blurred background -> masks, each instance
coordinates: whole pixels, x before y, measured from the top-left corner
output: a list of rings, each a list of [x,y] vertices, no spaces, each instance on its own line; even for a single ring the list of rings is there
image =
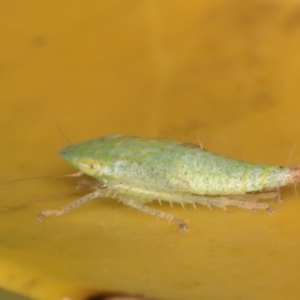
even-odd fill
[[[66,144],[109,134],[118,134],[166,138],[203,144],[208,150],[252,162],[294,166],[298,165],[299,152],[300,76],[300,6],[298,1],[266,0],[238,1],[203,0],[171,1],[142,0],[64,1],[0,1],[0,116],[1,128],[0,183],[31,177],[75,172],[57,154],[58,149]],[[205,208],[196,211],[174,208],[174,212],[190,220],[190,226],[195,229],[185,237],[178,235],[172,227],[128,210],[104,201],[103,216],[87,219],[88,207],[61,220],[49,221],[40,226],[34,215],[41,209],[60,207],[74,198],[73,181],[52,179],[35,182],[19,182],[1,187],[0,272],[0,286],[36,299],[55,299],[67,294],[74,295],[69,299],[82,299],[93,290],[106,290],[145,295],[151,299],[196,299],[205,296],[209,299],[295,299],[300,292],[298,285],[300,262],[298,258],[300,247],[297,231],[300,227],[298,199],[293,189],[284,191],[284,202],[280,205],[274,200],[275,216],[270,217],[264,212],[251,213],[233,209],[233,217],[219,210],[209,211]],[[82,255],[92,256],[96,265],[95,241],[87,241],[81,254],[77,233],[82,238],[91,229],[98,238],[99,230],[93,222],[106,217],[107,240],[105,246],[109,252],[111,247],[117,252],[110,258],[129,271],[117,280],[114,267],[99,279],[82,261]],[[186,275],[166,284],[155,269],[146,270],[154,262],[148,257],[163,257],[161,250],[166,258],[156,261],[158,267],[164,268],[164,278],[178,277],[178,273]],[[139,247],[144,268],[131,270],[134,260],[131,247]],[[69,253],[71,246],[57,250],[62,240],[67,240],[80,251],[73,256]],[[64,257],[70,274],[52,266]],[[144,226],[132,225],[133,230],[125,229],[128,221],[134,223],[145,223],[148,236],[143,231]],[[185,261],[181,256],[193,257],[193,272]],[[132,274],[148,277],[142,285]],[[89,206],[96,213],[102,206],[96,203]],[[72,236],[66,235],[65,227],[74,229]],[[122,282],[122,278],[132,276],[131,282]],[[120,258],[125,254],[129,256],[126,262]],[[74,276],[84,269],[86,275]],[[99,248],[103,247],[103,240],[99,239]],[[74,257],[69,266],[67,257]],[[104,272],[99,261],[99,273]],[[167,235],[169,244],[163,244]],[[170,247],[180,242],[179,247]]]

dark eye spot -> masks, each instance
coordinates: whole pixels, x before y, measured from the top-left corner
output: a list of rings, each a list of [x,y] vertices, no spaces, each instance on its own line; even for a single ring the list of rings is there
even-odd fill
[[[90,168],[94,170],[97,170],[98,168],[98,166],[96,165],[90,165]]]

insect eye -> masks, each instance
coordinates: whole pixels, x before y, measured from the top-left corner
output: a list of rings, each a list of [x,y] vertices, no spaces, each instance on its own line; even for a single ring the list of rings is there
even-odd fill
[[[83,162],[80,162],[79,165],[80,166],[84,168],[90,169],[91,167],[92,166],[88,164]]]
[[[99,168],[99,166],[91,164],[86,164],[88,163],[81,162],[80,165],[85,168],[94,170],[98,170]]]
[[[89,175],[93,175],[97,173],[100,169],[101,168],[99,164],[96,160],[89,158],[85,158],[78,161],[78,166],[80,169],[80,170]]]

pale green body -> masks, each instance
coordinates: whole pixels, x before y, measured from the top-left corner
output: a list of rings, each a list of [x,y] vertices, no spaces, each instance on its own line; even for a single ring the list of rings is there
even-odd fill
[[[275,189],[286,184],[290,173],[290,169],[285,168],[251,164],[210,153],[196,145],[160,139],[146,139],[135,137],[126,137],[117,135],[100,138],[71,145],[62,149],[60,154],[77,168],[101,182],[106,184],[109,190],[116,190],[119,194],[134,195],[148,195],[150,199],[158,194],[169,195],[166,200],[170,200],[171,194],[193,194],[209,196],[215,196],[241,194]],[[149,200],[144,197],[143,202]],[[90,169],[90,165],[95,166]],[[163,196],[161,200],[165,200]]]
[[[144,205],[144,203],[154,200],[179,203],[183,206],[190,203],[194,206],[198,203],[209,207],[214,206],[225,208],[229,205],[252,210],[259,209],[265,209],[270,212],[274,209],[267,203],[259,203],[260,199],[276,198],[280,199],[279,188],[283,186],[300,182],[300,168],[293,169],[263,165],[257,165],[235,160],[208,152],[196,145],[160,139],[147,139],[115,135],[82,142],[65,147],[60,150],[60,154],[75,167],[80,170],[79,175],[84,173],[93,177],[97,180],[97,184],[84,181],[86,185],[92,185],[94,191],[71,203],[59,210],[44,210],[37,216],[40,221],[46,216],[64,214],[84,203],[96,198],[106,197],[118,199],[126,205],[154,216],[166,219],[178,225],[180,231],[188,230],[187,224],[182,220],[171,214],[163,212]]]

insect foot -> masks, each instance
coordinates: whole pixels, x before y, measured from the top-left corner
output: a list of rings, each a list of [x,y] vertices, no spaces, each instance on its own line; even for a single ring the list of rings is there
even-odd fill
[[[52,215],[57,216],[61,215],[65,212],[62,210],[45,210],[41,212],[40,212],[37,217],[39,221],[41,221],[45,218],[44,217]]]
[[[183,222],[182,221],[179,225],[179,232],[187,232],[189,229],[187,224]]]

